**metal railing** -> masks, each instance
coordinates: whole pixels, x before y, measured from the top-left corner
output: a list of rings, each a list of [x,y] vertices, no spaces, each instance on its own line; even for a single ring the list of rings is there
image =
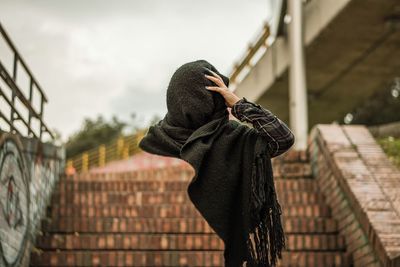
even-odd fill
[[[30,70],[3,27],[0,22],[0,40],[4,42],[8,46],[13,58],[12,69],[9,73],[5,64],[0,57],[0,75],[2,83],[0,83],[0,97],[10,110],[9,114],[8,114],[0,109],[0,118],[4,120],[9,127],[11,132],[24,136],[20,129],[18,129],[16,123],[21,122],[23,127],[27,131],[26,136],[35,138],[42,140],[44,133],[47,133],[51,139],[55,139],[53,134],[46,125],[43,120],[44,108],[44,104],[48,102],[47,98],[41,87]],[[20,86],[18,85],[17,76],[20,71],[24,71],[29,81],[29,90],[27,94],[22,91]],[[34,107],[34,98],[38,98],[39,108]],[[17,108],[17,100],[22,104],[23,108]],[[39,125],[39,127],[33,127],[34,119]],[[27,109],[27,116],[23,116],[24,112],[23,109]]]
[[[97,167],[103,167],[108,163],[114,161],[126,159],[142,150],[138,147],[138,143],[145,134],[145,130],[142,130],[133,135],[126,136],[122,136],[114,140],[107,144],[103,144],[99,146],[92,149],[86,151],[78,155],[71,158],[67,159],[67,173],[77,173],[86,172],[92,168]]]
[[[270,35],[270,28],[268,22],[265,22],[261,31],[258,35],[254,42],[249,44],[247,49],[246,51],[240,60],[234,64],[233,69],[230,75],[230,79],[232,83],[236,83],[239,75],[240,75],[243,70],[247,67],[252,67],[251,62],[252,58],[256,55],[260,48],[268,46],[267,41],[267,40]]]

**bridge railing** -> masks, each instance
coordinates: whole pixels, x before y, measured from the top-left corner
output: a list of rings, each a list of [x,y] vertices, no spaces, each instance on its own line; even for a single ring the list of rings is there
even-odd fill
[[[0,22],[0,50],[2,50],[0,56],[0,118],[9,128],[4,130],[24,136],[37,138],[42,141],[43,135],[46,134],[53,140],[54,136],[43,120],[44,110],[44,104],[48,102],[47,98],[38,82],[19,53]],[[5,64],[8,55],[12,64]],[[23,85],[24,81],[26,85],[24,90]]]
[[[238,83],[242,75],[242,74],[246,72],[246,69],[251,68],[253,64],[252,60],[258,56],[256,56],[260,51],[264,51],[269,46],[267,41],[270,34],[270,27],[268,22],[265,22],[261,30],[253,41],[249,43],[247,49],[240,59],[236,62],[235,62],[232,70],[230,76],[230,80],[232,84]]]
[[[107,144],[103,144],[99,146],[67,159],[67,166],[66,172],[69,174],[77,173],[86,172],[91,169],[97,167],[103,167],[108,163],[114,161],[126,159],[142,150],[138,146],[139,142],[144,135],[145,131],[138,131],[137,133],[132,135],[126,136],[121,136]]]

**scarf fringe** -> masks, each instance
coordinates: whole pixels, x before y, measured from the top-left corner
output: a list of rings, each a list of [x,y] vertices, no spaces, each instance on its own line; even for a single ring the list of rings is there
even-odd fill
[[[251,210],[250,228],[247,235],[247,242],[248,258],[245,267],[276,267],[277,259],[281,257],[281,253],[285,246],[285,238],[281,220],[281,207],[277,199],[271,168],[265,168],[267,157],[263,153],[257,156],[252,168],[251,191],[250,212]]]

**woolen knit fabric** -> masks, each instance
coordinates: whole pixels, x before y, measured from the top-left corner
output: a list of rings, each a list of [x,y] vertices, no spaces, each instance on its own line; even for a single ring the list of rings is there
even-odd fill
[[[166,93],[167,107],[168,111],[162,120],[149,127],[148,131],[139,144],[140,148],[150,153],[179,158],[189,163],[194,168],[194,175],[188,185],[187,192],[192,203],[224,243],[224,256],[225,266],[231,267],[246,266],[274,266],[285,245],[285,240],[280,218],[281,211],[275,192],[271,160],[268,154],[267,139],[250,127],[233,120],[229,120],[229,113],[223,97],[220,93],[205,89],[205,85],[216,85],[204,76],[210,69],[221,76],[225,84],[229,87],[229,78],[218,72],[216,68],[205,60],[198,60],[181,65],[171,77]]]

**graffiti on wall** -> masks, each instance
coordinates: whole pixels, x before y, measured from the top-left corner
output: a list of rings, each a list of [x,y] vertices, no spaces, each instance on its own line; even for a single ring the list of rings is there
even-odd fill
[[[59,166],[58,162],[53,159],[49,159],[44,157],[40,149],[38,149],[34,155],[28,156],[28,159],[30,163],[30,175],[31,179],[30,184],[30,197],[31,201],[30,210],[31,230],[35,236],[36,230],[39,230],[40,226],[39,224],[41,219],[45,216],[46,208],[49,197],[53,191],[57,179],[55,179],[56,175],[60,171],[58,167]]]
[[[28,138],[21,137],[0,131],[0,267],[22,267],[29,266],[29,259],[30,251],[41,226],[40,224],[46,213],[46,209],[49,202],[55,185],[59,178],[61,173],[64,168],[65,154],[64,148],[49,144],[44,144],[37,140]]]
[[[0,140],[0,257],[0,266],[18,266],[24,253],[27,241],[30,223],[29,208],[30,206],[29,177],[25,161],[22,152],[21,145],[16,138],[9,135],[4,135]]]

